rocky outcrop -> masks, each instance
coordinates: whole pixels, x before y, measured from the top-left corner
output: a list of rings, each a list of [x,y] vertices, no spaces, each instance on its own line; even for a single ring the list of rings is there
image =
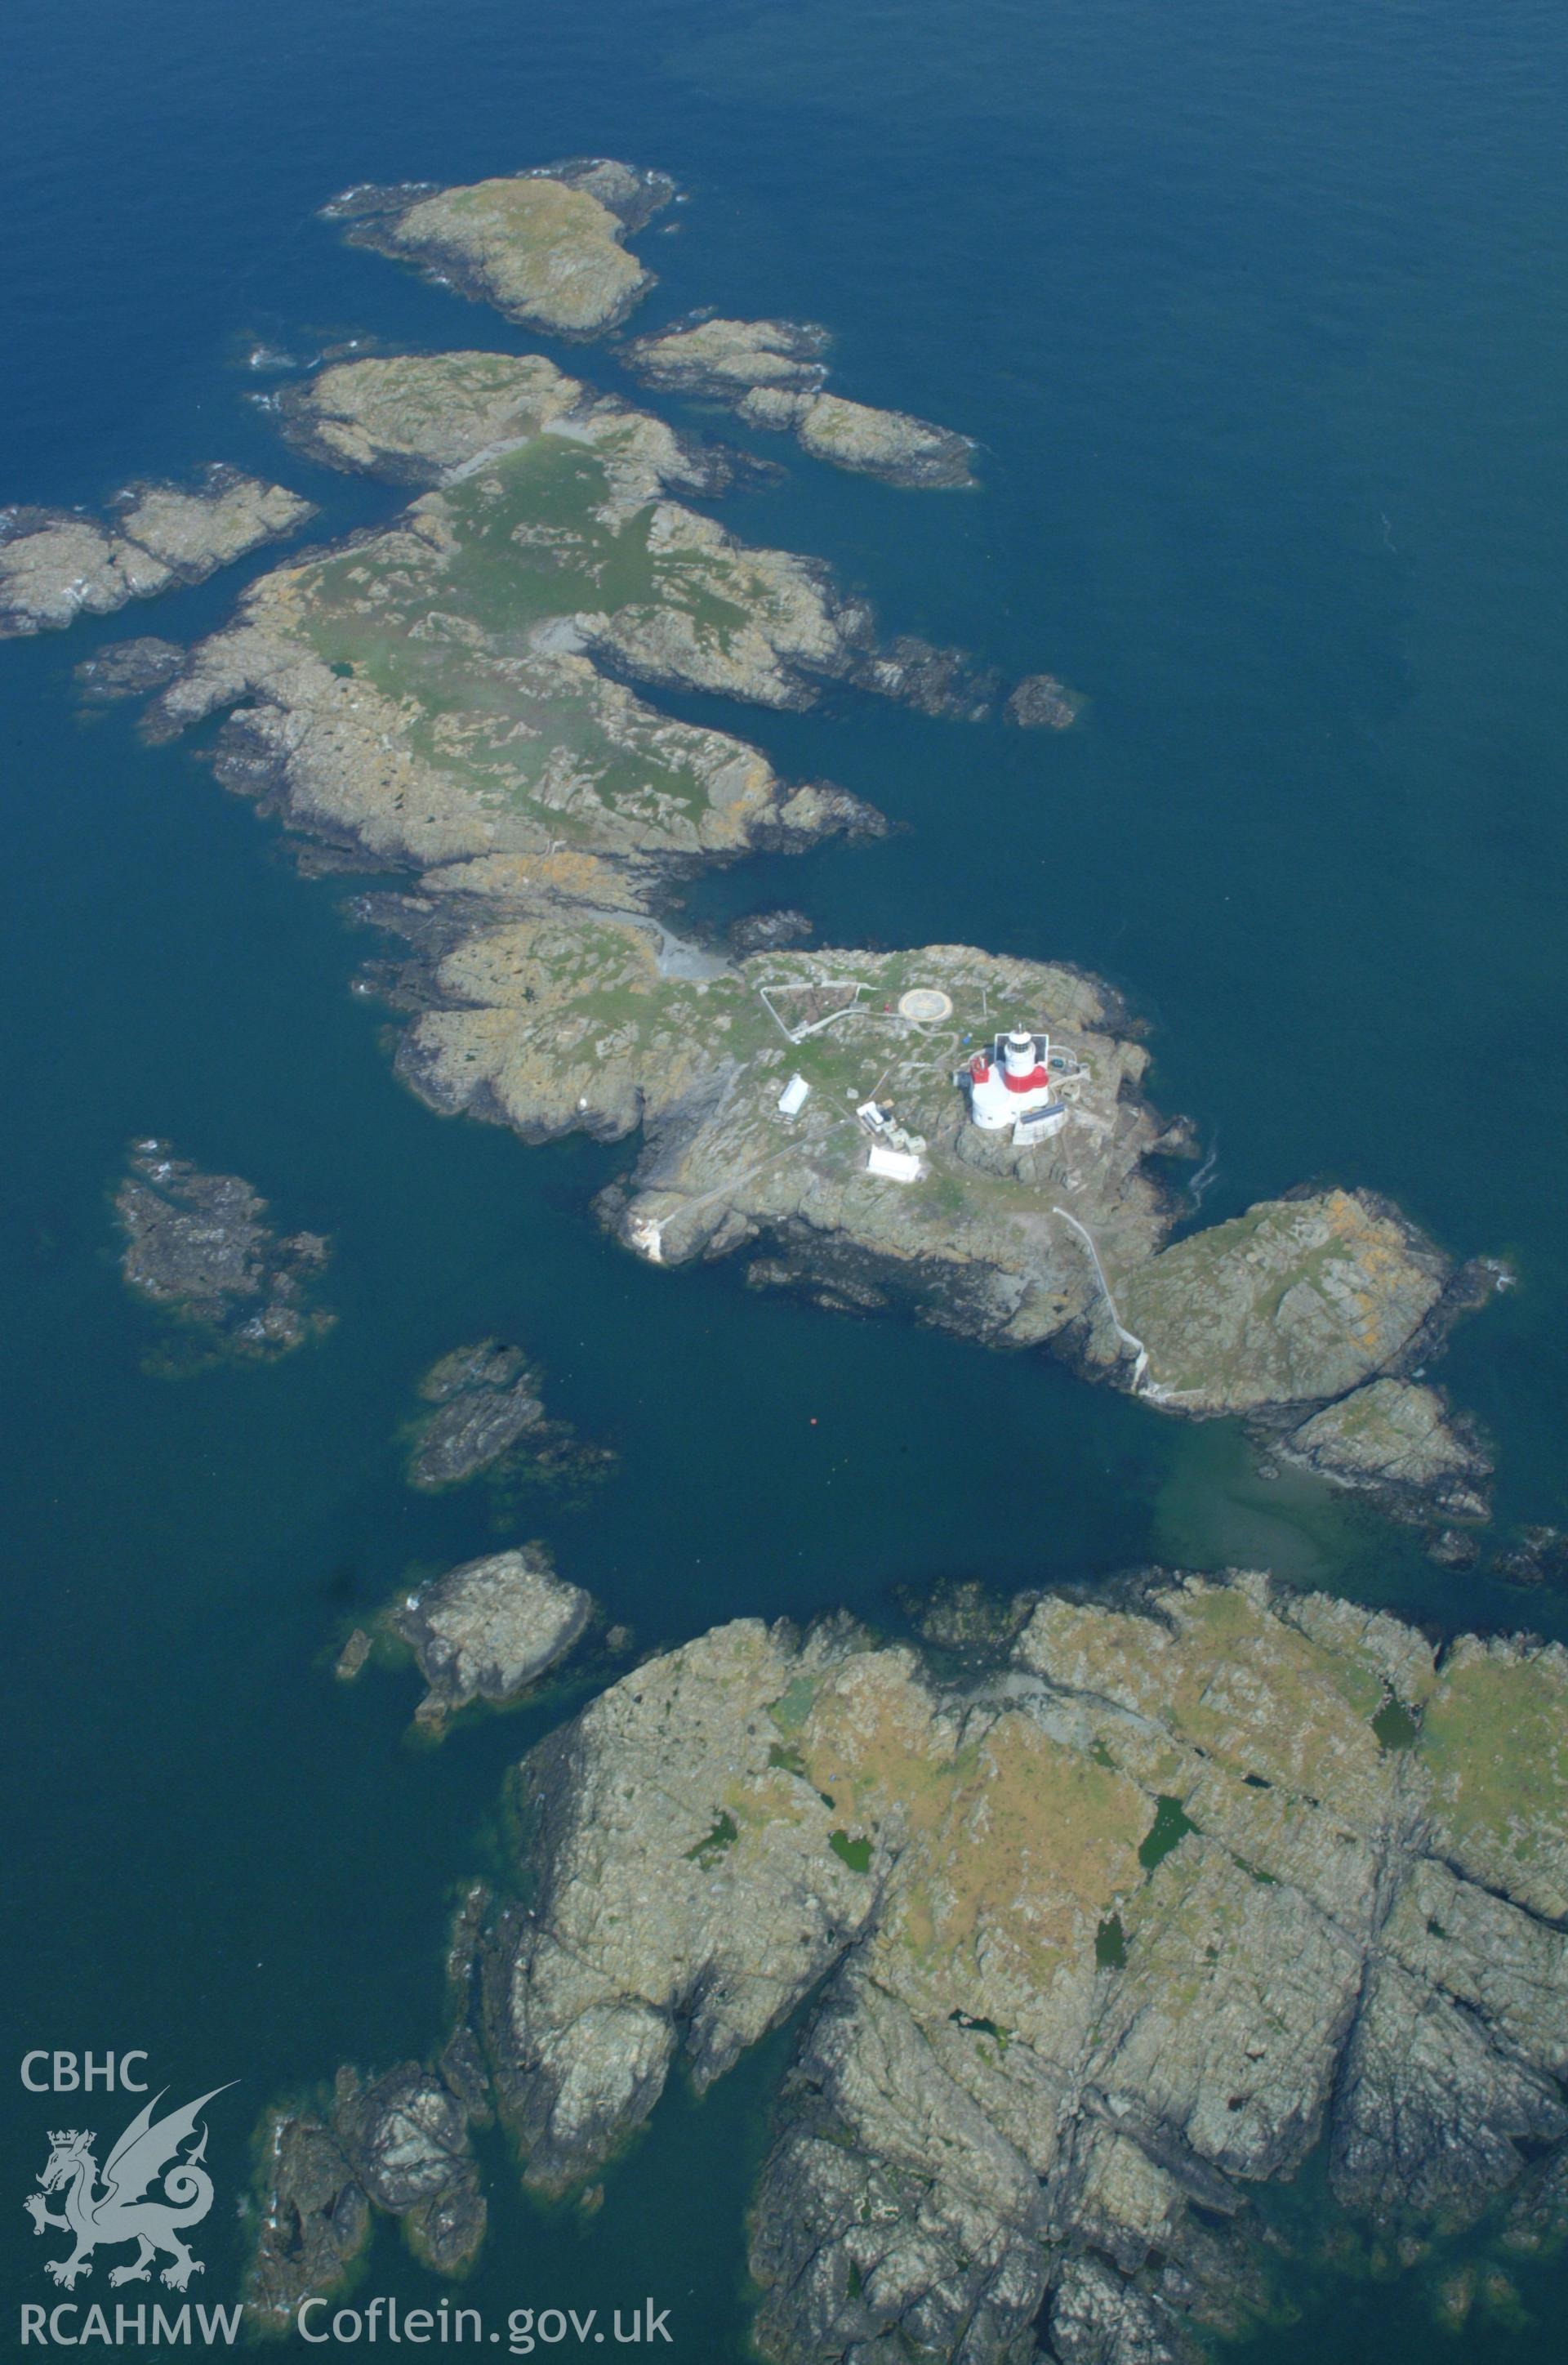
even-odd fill
[[[375,2207],[401,2220],[411,2247],[428,2264],[445,2273],[459,2270],[476,2251],[484,2236],[487,2214],[468,2137],[468,2113],[462,2100],[440,2074],[410,2062],[366,2084],[352,2071],[340,2072],[334,2096],[333,2128],[357,2180]]]
[[[343,464],[442,478],[389,530],[265,577],[250,590],[236,624],[202,644],[151,711],[153,736],[238,706],[218,757],[225,779],[274,800],[298,824],[424,869],[489,859],[466,880],[481,893],[498,882],[492,858],[607,857],[638,867],[723,856],[756,845],[807,844],[834,828],[865,826],[868,809],[842,792],[780,783],[758,751],[723,732],[674,723],[636,699],[622,676],[786,707],[810,703],[824,682],[848,680],[930,708],[961,708],[978,693],[958,657],[910,642],[881,650],[864,604],[842,599],[817,563],[739,544],[711,520],[663,496],[666,487],[713,489],[712,465],[664,426],[540,367],[462,354],[353,364],[326,373],[298,398],[293,418]]]
[[[532,1544],[465,1564],[401,1600],[388,1615],[390,1627],[411,1649],[429,1688],[416,1713],[417,1721],[432,1726],[477,1699],[499,1705],[511,1703],[571,1651],[588,1627],[594,1605],[588,1592],[557,1577],[544,1546]]]
[[[394,356],[342,362],[284,390],[277,401],[284,430],[290,442],[322,465],[407,484],[435,485],[552,432],[585,443],[600,456],[616,499],[636,506],[671,488],[710,496],[722,493],[734,479],[735,454],[680,435],[661,421],[586,385],[539,355],[503,355],[482,351]]]
[[[1260,1204],[1237,1219],[1191,1235],[1129,1278],[1124,1295],[1124,1318],[1145,1343],[1162,1401],[1195,1412],[1245,1411],[1345,1395],[1382,1371],[1423,1334],[1454,1277],[1447,1261],[1393,1206],[1370,1194],[1337,1191]]]
[[[738,405],[738,415],[749,425],[792,433],[810,456],[908,488],[946,488],[972,485],[973,443],[962,435],[906,413],[856,402],[833,394],[797,395],[758,386]]]
[[[768,387],[792,394],[811,395],[822,390],[828,374],[824,357],[832,342],[830,332],[819,325],[778,319],[742,320],[712,316],[627,342],[620,356],[636,377],[657,389],[737,404],[755,387]]]
[[[668,177],[605,160],[585,159],[445,189],[425,185],[352,188],[324,208],[324,219],[345,225],[353,242],[420,265],[439,280],[495,307],[509,319],[568,337],[594,337],[621,321],[654,283],[654,276],[625,251],[624,237],[643,226],[675,193]]]
[[[309,1303],[310,1283],[329,1260],[329,1242],[307,1231],[282,1238],[264,1221],[268,1204],[241,1177],[204,1173],[157,1139],[135,1144],[113,1204],[125,1239],[120,1267],[129,1287],[178,1317],[185,1328],[183,1346],[172,1345],[155,1359],[157,1369],[176,1370],[220,1357],[269,1360],[289,1351],[330,1326],[332,1317]]]
[[[969,485],[974,447],[969,439],[911,415],[855,402],[824,391],[828,331],[809,323],[710,318],[655,335],[633,340],[622,351],[627,366],[646,384],[725,402],[750,425],[791,433],[811,455],[909,488]]]
[[[700,2089],[827,1978],[796,2052],[752,2216],[761,2348],[778,2359],[889,2357],[913,2347],[977,2364],[1049,2354],[1116,2365],[1185,2356],[1192,2329],[1244,2330],[1270,2303],[1269,2251],[1248,2195],[1257,2180],[1291,2176],[1325,2139],[1338,2200],[1393,2238],[1473,2219],[1568,2136],[1560,2080],[1568,2063],[1568,1653],[1527,1642],[1463,1641],[1443,1654],[1391,1618],[1247,1579],[1154,1579],[1114,1604],[1047,1596],[1003,1661],[946,1689],[911,1650],[879,1648],[844,1621],[805,1636],[742,1620],[635,1670],[527,1760],[529,1907],[502,1913],[484,1949],[485,2025],[498,2097],[532,2183],[556,2191],[589,2175],[653,2107],[678,2055]]]
[[[1383,1507],[1423,1524],[1437,1519],[1483,1520],[1488,1516],[1491,1462],[1467,1425],[1457,1421],[1437,1390],[1412,1382],[1387,1377],[1371,1382],[1310,1417],[1280,1441],[1280,1452],[1340,1485],[1373,1494]]]
[[[314,505],[285,488],[225,467],[213,467],[196,490],[154,484],[134,487],[118,499],[105,523],[79,511],[16,507],[0,510],[0,639],[69,626],[78,614],[102,615],[179,584],[196,583],[261,546],[292,533],[315,512]]]
[[[1446,1261],[1381,1203],[1339,1193],[1267,1207],[1160,1253],[1173,1212],[1152,1167],[1168,1133],[1138,1090],[1148,1062],[1107,991],[1077,972],[947,946],[885,957],[842,951],[761,954],[693,976],[666,973],[657,944],[631,915],[583,919],[566,935],[556,916],[519,911],[489,930],[435,942],[422,1005],[398,1055],[403,1075],[437,1107],[499,1116],[532,1139],[579,1128],[610,1139],[641,1125],[648,1141],[628,1189],[605,1200],[605,1214],[630,1244],[668,1264],[767,1242],[767,1277],[841,1296],[867,1287],[914,1302],[930,1318],[1003,1344],[1054,1344],[1087,1370],[1140,1387],[1157,1404],[1185,1412],[1244,1411],[1332,1399],[1425,1340],[1450,1281]],[[1064,1080],[1065,1129],[1036,1148],[976,1131],[954,1074],[1004,1012],[1050,1030]],[[868,1167],[871,1135],[850,1114],[874,1084],[899,1126],[920,1143],[926,1173],[914,1188],[881,1181]],[[917,985],[944,997],[951,1014],[935,1026],[901,1016],[898,1004]],[[802,1112],[783,1121],[778,1097],[791,1071],[813,1088]],[[601,1030],[593,1012],[607,1005],[617,1018]]]

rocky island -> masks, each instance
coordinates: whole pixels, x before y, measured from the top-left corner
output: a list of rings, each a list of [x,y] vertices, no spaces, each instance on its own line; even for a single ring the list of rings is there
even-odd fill
[[[481,1999],[433,2068],[394,2072],[442,2125],[417,2147],[425,2169],[381,2207],[421,2209],[433,2184],[473,2193],[461,2126],[493,2107],[512,2134],[529,2185],[555,2193],[588,2180],[651,2111],[678,2062],[703,2088],[811,1997],[750,2219],[759,2348],[779,2364],[923,2350],[982,2364],[1161,2365],[1193,2354],[1193,2331],[1238,2332],[1268,2320],[1286,2249],[1260,2194],[1323,2152],[1334,2197],[1438,2306],[1453,2242],[1487,2214],[1503,2254],[1568,2234],[1568,1653],[1519,1638],[1461,1638],[1442,1651],[1393,1618],[1245,1575],[1216,1582],[1156,1574],[1092,1597],[1052,1591],[1006,1620],[1014,1640],[958,1669],[837,1619],[806,1632],[743,1619],[635,1669],[535,1748],[521,1770],[518,1895],[469,1893],[454,1966]],[[321,2121],[281,2129],[267,2225],[300,2221],[289,2149],[310,2135],[315,2216],[353,2235],[363,2213],[363,2081],[344,2074],[335,2183],[319,2180]],[[281,2259],[263,2241],[264,2283],[279,2310],[340,2263],[325,2235]]]
[[[456,188],[415,183],[384,189],[365,185],[343,193],[324,209],[324,219],[345,225],[351,241],[415,264],[476,299],[489,302],[511,320],[568,337],[594,337],[621,321],[654,284],[654,277],[625,251],[623,241],[671,200],[676,187],[667,176],[602,159],[576,160]]]
[[[411,1650],[429,1688],[416,1713],[416,1721],[433,1727],[478,1699],[498,1707],[515,1701],[571,1652],[586,1631],[595,1606],[588,1592],[559,1578],[543,1545],[532,1544],[462,1564],[433,1583],[399,1598],[387,1616],[390,1628]]]
[[[499,2119],[536,2193],[579,2191],[648,2118],[677,2066],[705,2088],[767,2032],[802,2015],[749,2220],[759,2349],[780,2365],[931,2353],[980,2365],[1178,2365],[1199,2335],[1268,2322],[1289,2247],[1267,2192],[1319,2161],[1337,2203],[1440,2315],[1454,2244],[1540,2248],[1568,2237],[1568,1654],[1523,1636],[1434,1642],[1390,1617],[1238,1574],[1217,1581],[1148,1572],[1110,1588],[957,1608],[923,1649],[832,1618],[805,1631],[745,1618],[644,1662],[533,1748],[517,1775],[504,1873],[466,1893],[449,1958],[453,2024],[433,2060],[340,2073],[330,2095],[272,2117],[250,2299],[271,2323],[347,2271],[383,2212],[437,2270],[464,2268],[487,2228],[473,2131]],[[1046,1347],[1171,1414],[1247,1416],[1274,1451],[1422,1516],[1484,1516],[1485,1449],[1421,1376],[1449,1322],[1488,1287],[1369,1189],[1293,1190],[1185,1233],[1169,1172],[1193,1137],[1150,1104],[1141,1031],[1114,991],[1070,965],[958,945],[803,949],[796,923],[718,945],[682,928],[679,895],[697,867],[884,825],[832,782],[790,782],[734,731],[670,717],[647,694],[674,689],[785,711],[865,692],[940,717],[1058,727],[1069,695],[1045,672],[1006,687],[963,654],[892,633],[816,558],[741,542],[708,511],[748,465],[533,355],[468,351],[342,363],[292,387],[277,414],[297,450],[406,488],[396,515],[252,583],[231,622],[177,658],[160,642],[108,663],[93,694],[146,687],[154,739],[218,716],[218,775],[320,845],[406,876],[354,905],[396,947],[367,976],[405,1015],[398,1071],[429,1102],[543,1140],[574,1131],[639,1143],[599,1211],[627,1249],[661,1266],[742,1254],[751,1281],[857,1309],[896,1306],[999,1346]],[[588,337],[620,322],[649,285],[624,241],[672,192],[662,178],[596,159],[456,189],[357,190],[329,209],[357,241],[419,265],[519,321]],[[899,437],[938,482],[963,439],[826,395],[820,334],[791,323],[696,321],[627,349],[648,383],[713,398],[886,475]],[[130,1277],[229,1332],[301,1318],[255,1194],[148,1145],[121,1194]],[[531,1550],[468,1563],[407,1597],[395,1620],[430,1686],[424,1715],[516,1697],[580,1639],[592,1604]],[[537,1374],[494,1339],[454,1351],[428,1375],[414,1482],[447,1484],[544,1432]]]
[[[154,596],[177,585],[200,582],[220,567],[296,531],[315,513],[314,504],[277,485],[268,485],[231,468],[214,466],[196,489],[156,484],[134,487],[119,497],[105,523],[77,511],[20,507],[0,510],[0,639],[68,626],[78,614],[110,614],[134,599]]]
[[[410,1014],[398,1064],[433,1105],[506,1123],[524,1136],[643,1134],[640,1158],[600,1210],[629,1247],[663,1264],[755,1249],[749,1277],[859,1307],[895,1302],[999,1344],[1042,1345],[1174,1412],[1286,1417],[1310,1465],[1451,1517],[1474,1517],[1477,1445],[1456,1435],[1439,1398],[1355,1397],[1372,1382],[1402,1388],[1488,1276],[1450,1263],[1383,1200],[1352,1189],[1289,1194],[1182,1239],[1163,1170],[1191,1141],[1143,1097],[1147,1054],[1116,995],[1071,968],[946,944],[894,952],[719,949],[681,936],[671,914],[694,866],[884,827],[869,805],[828,783],[782,781],[761,752],[729,731],[670,718],[633,686],[705,692],[780,710],[811,706],[830,689],[890,697],[952,719],[993,714],[1003,685],[960,653],[893,633],[817,559],[742,543],[691,500],[719,497],[746,464],[533,356],[471,351],[341,362],[291,388],[278,405],[285,433],[315,459],[417,488],[392,521],[269,572],[248,588],[233,622],[182,656],[162,641],[106,653],[84,683],[92,696],[155,688],[144,727],[156,739],[222,714],[216,768],[337,859],[411,872],[410,891],[362,898],[359,915],[405,939],[406,957],[372,965],[367,981]],[[513,318],[598,334],[646,284],[622,240],[673,193],[665,178],[599,158],[454,190],[353,191],[328,210],[360,242],[436,267]],[[821,400],[823,332],[791,323],[704,320],[639,342],[644,374],[674,385]],[[1035,1049],[1049,1124],[986,1129],[972,1101],[1009,1031]],[[225,478],[207,487],[204,548],[236,549],[302,512],[295,498]],[[183,497],[144,491],[119,521],[170,569],[197,565]],[[1067,698],[1052,675],[1016,684],[1008,719],[1051,725]]]
[[[626,679],[719,690],[767,706],[809,704],[825,679],[959,713],[972,709],[974,673],[951,654],[878,637],[873,620],[813,562],[742,544],[671,492],[721,489],[731,464],[536,357],[461,353],[343,364],[293,391],[287,432],[320,457],[425,487],[393,526],[266,576],[247,593],[237,622],[195,650],[150,710],[155,735],[228,710],[217,761],[227,782],[263,796],[296,826],[418,872],[416,891],[367,899],[362,915],[406,936],[410,957],[375,977],[413,1016],[398,1057],[404,1077],[437,1106],[502,1120],[533,1140],[577,1128],[610,1138],[643,1128],[644,1156],[603,1211],[627,1242],[666,1264],[757,1244],[768,1276],[893,1298],[998,1342],[1047,1343],[1170,1408],[1197,1413],[1322,1406],[1428,1350],[1459,1297],[1447,1261],[1382,1202],[1347,1191],[1275,1203],[1177,1244],[1158,1161],[1181,1145],[1139,1092],[1147,1059],[1114,995],[1077,971],[955,947],[727,956],[683,941],[660,913],[689,864],[878,824],[868,810],[830,787],[782,783],[758,752],[727,734],[659,715]],[[1067,1115],[1058,1135],[1022,1148],[969,1123],[963,1064],[1020,1017],[1050,1034]],[[889,1186],[870,1154],[878,1126],[922,1143],[913,1187]],[[797,1115],[778,1106],[792,1077],[808,1088]]]
[[[156,1138],[135,1143],[113,1205],[124,1239],[120,1270],[129,1287],[178,1319],[182,1333],[155,1360],[158,1370],[185,1369],[218,1359],[273,1360],[330,1328],[333,1317],[310,1302],[311,1283],[329,1260],[330,1243],[309,1231],[281,1238],[266,1221],[267,1203],[240,1176],[205,1173]]]
[[[444,189],[423,184],[349,189],[324,208],[324,219],[344,226],[350,241],[420,267],[438,281],[493,306],[511,321],[574,339],[594,339],[619,325],[656,283],[623,244],[676,196],[675,184],[666,175],[590,157]],[[903,413],[856,402],[825,391],[828,331],[815,325],[773,320],[744,321],[707,316],[629,342],[622,356],[633,374],[655,387],[722,401],[751,426],[790,432],[811,455],[911,487],[969,485],[974,445],[964,436]]]

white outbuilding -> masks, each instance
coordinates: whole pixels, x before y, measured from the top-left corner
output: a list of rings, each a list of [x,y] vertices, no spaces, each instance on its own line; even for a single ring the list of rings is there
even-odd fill
[[[918,1181],[924,1172],[922,1158],[915,1151],[893,1148],[880,1141],[873,1141],[868,1152],[866,1171],[870,1174],[907,1183]]]

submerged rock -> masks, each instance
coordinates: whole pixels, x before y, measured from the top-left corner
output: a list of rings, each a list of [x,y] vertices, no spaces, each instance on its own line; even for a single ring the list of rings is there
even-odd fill
[[[1006,720],[1021,728],[1062,730],[1072,726],[1082,702],[1056,676],[1038,674],[1021,678],[1009,696],[1004,712]]]
[[[202,1351],[196,1360],[222,1356],[268,1360],[285,1354],[330,1327],[332,1317],[308,1302],[308,1283],[329,1261],[330,1246],[323,1237],[305,1231],[281,1238],[264,1220],[268,1203],[237,1176],[207,1174],[175,1156],[167,1143],[149,1139],[134,1146],[114,1205],[125,1239],[120,1269],[129,1286],[181,1318]],[[174,1368],[189,1359],[160,1357],[160,1368]]]
[[[582,1635],[593,1612],[592,1597],[557,1576],[543,1545],[531,1544],[463,1564],[402,1602],[389,1616],[393,1630],[411,1647],[429,1689],[416,1714],[420,1721],[434,1724],[479,1698],[496,1704],[510,1703],[569,1653]]]
[[[676,192],[668,177],[605,160],[584,159],[465,185],[436,189],[427,185],[350,189],[323,210],[326,219],[347,225],[351,241],[417,263],[468,297],[490,302],[509,319],[570,337],[592,337],[619,323],[655,283],[654,275],[624,250],[624,237],[644,225]]]
[[[1490,1511],[1487,1485],[1494,1466],[1473,1436],[1455,1424],[1441,1395],[1430,1387],[1386,1377],[1369,1383],[1313,1416],[1278,1442],[1278,1451],[1342,1485],[1371,1492],[1389,1509],[1424,1523],[1433,1519],[1483,1520]]]
[[[186,654],[184,646],[151,635],[110,644],[73,668],[84,699],[95,703],[107,703],[145,695],[167,685],[180,670]]]
[[[371,1655],[373,1648],[373,1638],[364,1629],[356,1627],[348,1635],[334,1664],[333,1673],[338,1679],[344,1682],[353,1682],[360,1675]]]
[[[315,512],[314,505],[291,492],[226,467],[213,467],[196,490],[159,484],[140,485],[122,494],[105,524],[81,512],[21,507],[0,510],[0,639],[68,626],[79,613],[106,614],[135,598],[153,596],[177,584],[196,583],[255,549],[293,532]]]
[[[1504,1581],[1523,1586],[1568,1583],[1568,1534],[1556,1526],[1540,1524],[1523,1527],[1495,1560],[1495,1571]]]
[[[1444,1655],[1392,1618],[1247,1579],[1155,1579],[1114,1603],[1046,1596],[994,1671],[946,1689],[911,1649],[880,1649],[846,1620],[806,1636],[742,1620],[636,1669],[526,1761],[528,1910],[503,1912],[484,1948],[485,2025],[499,2102],[532,2184],[555,2191],[588,2179],[652,2109],[679,2054],[700,2090],[826,1978],[781,2099],[750,2223],[762,2352],[779,2360],[868,2357],[894,2339],[988,2365],[1025,2356],[1043,2310],[1058,2356],[1117,2365],[1186,2355],[1189,2327],[1240,2332],[1269,2306],[1268,2249],[1248,2194],[1259,2179],[1290,2178],[1326,2135],[1338,2199],[1419,2258],[1424,2229],[1475,2217],[1568,2135],[1560,2080],[1568,2059],[1568,1653],[1529,1643],[1461,1642]]]
[[[814,922],[805,913],[789,906],[747,914],[732,923],[727,934],[728,948],[739,958],[760,951],[770,951],[808,942],[816,932]]]

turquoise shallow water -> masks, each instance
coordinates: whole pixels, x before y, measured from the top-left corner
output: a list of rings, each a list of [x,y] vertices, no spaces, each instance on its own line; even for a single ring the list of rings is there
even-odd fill
[[[279,465],[239,359],[258,334],[306,353],[323,334],[517,344],[501,324],[335,242],[312,209],[354,178],[458,178],[587,149],[665,166],[693,198],[643,250],[663,275],[647,322],[702,303],[827,320],[845,390],[952,421],[985,444],[983,496],[921,500],[808,467],[729,508],[742,531],[825,555],[902,626],[1066,675],[1092,702],[1065,739],[959,730],[847,701],[808,718],[729,717],[794,773],[831,773],[910,825],[893,841],[703,881],[702,913],[802,902],[831,941],[970,939],[1100,969],[1152,1020],[1159,1092],[1218,1149],[1205,1218],[1317,1175],[1387,1189],[1458,1252],[1507,1251],[1523,1286],[1457,1340],[1445,1374],[1498,1439],[1504,1520],[1562,1518],[1563,1007],[1563,203],[1556,149],[1568,36],[1546,6],[1058,5],[541,5],[82,7],[12,0],[14,109],[5,154],[6,498],[97,500],[128,476],[218,457]],[[422,2052],[435,2036],[447,1891],[487,1856],[500,1771],[563,1701],[409,1750],[412,1680],[329,1681],[332,1641],[406,1571],[486,1549],[500,1533],[483,1493],[419,1502],[402,1486],[396,1435],[419,1371],[452,1342],[498,1328],[537,1351],[559,1409],[621,1449],[619,1474],[588,1502],[533,1501],[516,1515],[648,1642],[732,1615],[849,1603],[888,1620],[899,1581],[1099,1574],[1148,1556],[1271,1564],[1439,1620],[1564,1624],[1561,1605],[1438,1572],[1318,1490],[1257,1482],[1227,1429],[1182,1430],[1046,1366],[746,1295],[735,1270],[655,1274],[600,1239],[587,1203],[622,1155],[441,1124],[393,1084],[333,884],[299,882],[260,823],[182,754],[140,750],[123,718],[79,719],[69,668],[128,628],[191,634],[226,612],[235,577],[123,619],[0,654],[7,869],[5,1224],[8,1717],[17,1898],[5,1934],[17,2029],[43,2046],[146,2045],[178,2091],[243,2080],[212,2146],[231,2194],[263,2102],[355,2059]],[[487,2306],[670,2302],[682,2359],[742,2353],[742,2194],[777,2050],[696,2104],[672,2097],[584,2231],[506,2200],[473,2296]],[[286,1217],[335,1234],[330,1339],[277,1368],[160,1384],[140,1369],[151,1332],[116,1276],[106,1197],[127,1137],[151,1131],[259,1183]],[[1428,2353],[1396,2290],[1304,2279],[1302,2324],[1269,2354],[1334,2360]],[[1052,1516],[974,1554],[958,1475],[996,1454],[1034,1456]],[[1545,2357],[1564,2292],[1538,2281],[1522,2331],[1476,2321],[1463,2346],[1485,2359]],[[386,495],[284,465],[340,528],[386,511]],[[6,2341],[39,2274],[20,2210],[5,2210]],[[42,2104],[8,2113],[6,2162],[17,2196],[41,2164]],[[242,2228],[213,2219],[208,2296],[233,2287]],[[424,2279],[384,2238],[368,2285],[420,2295]]]

